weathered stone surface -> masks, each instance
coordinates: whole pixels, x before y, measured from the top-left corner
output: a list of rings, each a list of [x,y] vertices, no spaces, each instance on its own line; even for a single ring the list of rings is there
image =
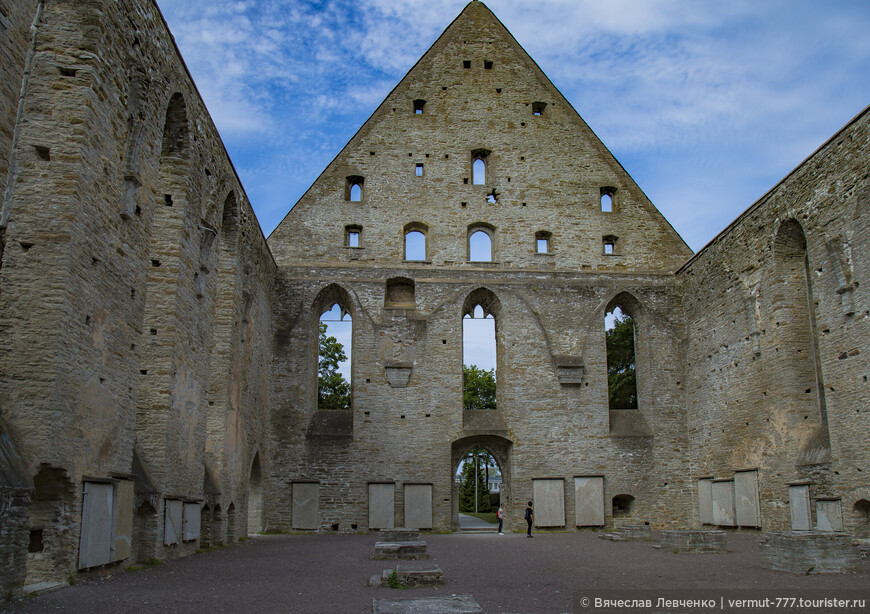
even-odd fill
[[[600,538],[612,541],[649,541],[652,539],[651,532],[651,528],[649,524],[640,524],[618,523],[614,531],[600,534]]]
[[[397,583],[399,587],[406,588],[413,588],[421,586],[439,586],[445,583],[442,570],[436,565],[418,565],[399,564],[395,568],[384,570],[380,579],[380,584],[389,587],[393,587]]]
[[[426,541],[379,542],[375,544],[375,552],[372,558],[376,560],[421,560],[429,558]]]
[[[390,529],[381,529],[378,533],[378,542],[413,542],[420,541],[420,532],[418,529],[402,528],[394,528]]]
[[[453,595],[449,597],[388,598],[373,599],[373,605],[372,610],[374,614],[482,614],[483,610],[471,595]]]
[[[852,536],[842,533],[794,532],[770,532],[760,542],[761,565],[763,568],[800,574],[821,573],[863,573],[863,565],[860,551],[854,542]]]
[[[722,531],[698,530],[661,530],[661,548],[676,553],[704,554],[711,553],[722,553],[727,552],[726,532]]]

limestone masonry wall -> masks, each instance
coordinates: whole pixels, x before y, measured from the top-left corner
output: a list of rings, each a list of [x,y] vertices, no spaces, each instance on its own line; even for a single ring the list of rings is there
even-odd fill
[[[865,110],[762,198],[680,270],[677,276],[683,286],[687,339],[686,386],[689,439],[694,442],[689,471],[695,478],[707,475],[727,478],[740,468],[757,468],[764,528],[789,529],[788,483],[811,480],[811,496],[840,496],[847,530],[862,533],[868,520],[860,501],[868,501],[867,469],[870,459],[865,433],[870,425],[868,398],[868,301],[865,288],[870,259],[870,185],[866,152],[870,141],[870,113]]]
[[[489,449],[501,468],[507,530],[522,530],[525,502],[533,500],[543,530],[601,529],[622,523],[682,530],[709,525],[760,530],[813,529],[870,537],[867,430],[870,207],[868,110],[858,116],[695,256],[628,174],[486,6],[471,1],[324,171],[266,241],[218,133],[153,0],[0,1],[0,172],[4,186],[0,233],[0,590],[4,596],[156,558],[176,557],[265,530],[364,531],[400,526],[446,531],[458,527],[457,467],[474,445]],[[349,411],[317,408],[318,318],[336,304],[352,317],[352,399]],[[478,307],[496,320],[497,410],[465,410],[462,397],[463,317]],[[634,319],[638,408],[609,407],[604,315],[617,307]],[[490,240],[490,257],[471,255],[471,236],[479,231]],[[405,251],[408,233],[424,242],[424,252]]]
[[[250,461],[261,445],[267,409],[268,356],[250,349],[250,334],[270,338],[272,258],[218,135],[153,2],[58,2],[41,5],[22,118],[14,125],[17,146],[4,150],[17,164],[6,185],[6,239],[0,283],[0,356],[0,406],[37,486],[32,498],[42,502],[21,530],[32,534],[26,582],[63,581],[91,559],[77,556],[80,541],[107,541],[100,563],[192,552],[197,542],[180,538],[178,545],[166,545],[164,499],[205,502],[206,471],[218,490],[209,494],[219,532],[239,536],[241,529],[226,526],[226,509],[243,505]],[[80,536],[85,483],[109,483],[116,506],[130,516],[113,518],[112,536]],[[206,445],[209,422],[219,433]],[[53,509],[63,509],[69,521],[56,518]],[[244,521],[244,507],[234,522]]]

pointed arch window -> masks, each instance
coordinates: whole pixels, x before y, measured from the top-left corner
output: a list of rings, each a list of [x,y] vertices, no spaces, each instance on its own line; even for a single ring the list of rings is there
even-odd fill
[[[318,387],[317,408],[321,410],[336,410],[351,409],[352,353],[353,325],[351,315],[338,303],[334,303],[331,307],[322,312],[318,321]]]
[[[472,292],[467,296],[463,306],[463,407],[467,410],[497,409],[497,377],[498,352],[497,320],[501,305],[495,294],[483,287]]]
[[[345,200],[352,202],[362,202],[363,196],[364,177],[353,175],[346,177],[345,190]]]
[[[471,151],[472,169],[472,185],[486,185],[486,179],[487,167],[491,152],[485,149],[476,149]]]
[[[636,313],[636,300],[629,295],[623,293],[612,300],[606,309],[604,321],[606,346],[608,383],[608,406],[610,410],[638,409],[638,397],[636,355],[636,341],[635,320],[632,314]]]

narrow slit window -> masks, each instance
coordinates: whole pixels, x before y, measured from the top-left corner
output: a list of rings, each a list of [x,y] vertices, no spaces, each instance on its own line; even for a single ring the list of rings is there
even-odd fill
[[[318,410],[350,410],[352,406],[352,348],[353,328],[351,315],[340,304],[336,303],[319,317],[318,389]]]
[[[638,409],[638,398],[636,372],[636,352],[635,327],[634,318],[617,303],[605,313],[605,331],[608,378],[608,392],[609,410]]]
[[[423,170],[424,164],[422,163],[417,163],[415,166],[415,175],[419,177],[423,176]]]
[[[481,158],[479,158],[474,161],[473,166],[473,178],[472,183],[475,185],[485,185],[486,181],[486,162]]]

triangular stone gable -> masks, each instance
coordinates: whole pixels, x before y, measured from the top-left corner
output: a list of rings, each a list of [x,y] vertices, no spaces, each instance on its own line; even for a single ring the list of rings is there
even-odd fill
[[[297,203],[268,239],[278,264],[345,264],[349,262],[381,266],[404,265],[404,232],[410,228],[423,229],[427,236],[427,261],[436,266],[468,266],[467,235],[475,225],[487,225],[494,237],[494,262],[507,267],[640,273],[673,273],[692,253],[609,151],[490,10],[481,2],[471,1],[389,95]],[[472,163],[482,151],[486,156],[486,185],[473,184]],[[613,212],[601,212],[601,194],[615,188]],[[550,235],[549,255],[536,253],[536,236]],[[350,201],[351,184],[362,183],[361,202]],[[347,229],[359,232],[359,247],[347,246]],[[605,253],[605,237],[615,242],[613,255]],[[486,199],[495,189],[496,203]]]

